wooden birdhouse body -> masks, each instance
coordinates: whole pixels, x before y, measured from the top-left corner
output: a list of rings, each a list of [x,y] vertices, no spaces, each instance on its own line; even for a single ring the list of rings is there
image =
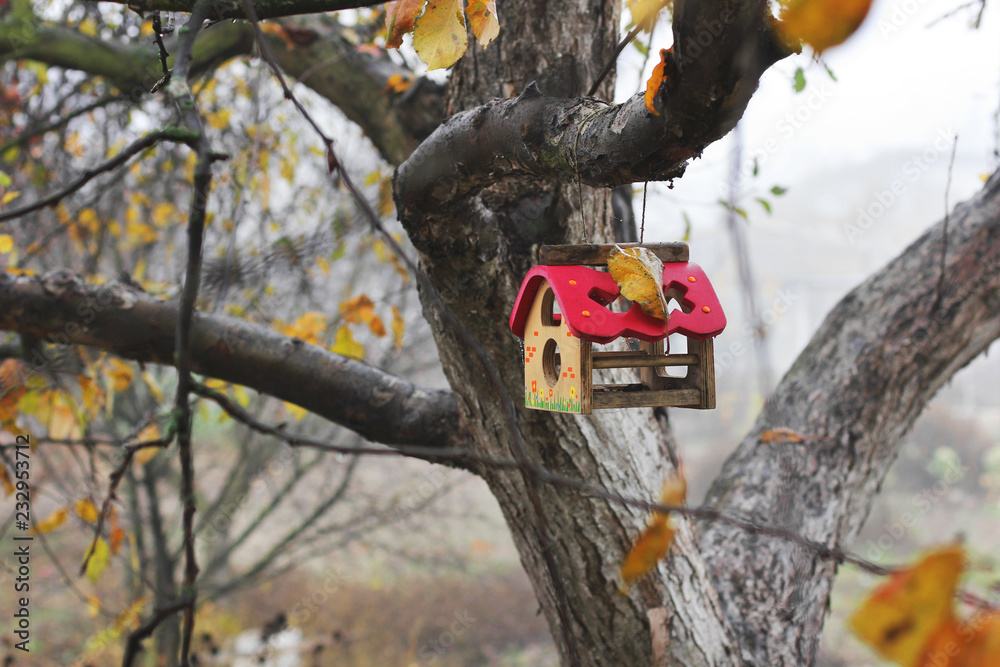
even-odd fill
[[[725,328],[725,317],[707,277],[698,266],[687,261],[687,244],[646,245],[664,260],[664,291],[681,305],[665,321],[647,315],[635,304],[627,312],[614,312],[609,308],[621,292],[610,274],[573,261],[583,261],[596,265],[605,264],[612,246],[551,246],[542,248],[543,263],[531,269],[524,280],[509,322],[513,332],[524,339],[525,387],[525,407],[552,411],[587,414],[598,408],[654,406],[680,406],[706,409],[715,407],[713,338]],[[639,368],[640,382],[626,385],[595,385],[592,372],[604,368]],[[594,344],[606,344],[623,337],[639,340],[638,351],[594,351]],[[674,332],[686,336],[689,348],[682,354],[664,354],[662,341]],[[666,367],[687,367],[686,377],[668,377]]]

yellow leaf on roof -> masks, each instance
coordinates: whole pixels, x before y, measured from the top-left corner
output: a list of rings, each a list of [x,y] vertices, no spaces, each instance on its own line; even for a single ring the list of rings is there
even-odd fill
[[[413,45],[421,59],[430,70],[450,67],[463,55],[467,47],[467,35],[462,0],[430,0],[423,14],[415,23]]]
[[[645,248],[639,247],[622,248],[616,244],[609,257],[608,264],[609,272],[621,289],[622,296],[638,304],[645,313],[662,320],[667,320],[667,307],[662,285],[663,265],[653,252]]]

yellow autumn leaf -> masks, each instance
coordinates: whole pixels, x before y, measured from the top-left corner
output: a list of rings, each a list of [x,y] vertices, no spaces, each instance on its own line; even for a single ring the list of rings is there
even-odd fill
[[[616,244],[612,250],[608,262],[609,272],[621,289],[622,296],[638,304],[645,313],[662,320],[667,320],[667,307],[662,285],[663,265],[653,252],[645,248],[639,247],[622,248]]]
[[[622,582],[621,594],[625,594],[636,580],[653,569],[656,565],[668,552],[675,534],[679,518],[673,512],[654,512],[647,527],[632,547],[620,567],[620,574]],[[660,505],[682,506],[686,497],[686,480],[682,473],[677,473],[666,480],[661,491]]]
[[[650,32],[660,11],[667,7],[672,7],[672,0],[626,0],[626,4],[631,15],[633,24],[637,26],[644,32]]]
[[[352,357],[360,360],[364,358],[365,348],[355,340],[351,331],[345,324],[337,330],[334,344],[329,348],[333,352],[345,356]]]
[[[231,113],[231,109],[222,109],[217,111],[209,113],[205,115],[206,122],[212,127],[216,129],[225,129],[229,124],[229,120]]]
[[[416,22],[414,29],[413,45],[422,61],[426,64],[429,70],[450,67],[463,55],[467,47],[467,35],[462,0],[430,0],[423,14]]]
[[[321,341],[321,336],[325,333],[327,326],[326,317],[323,313],[312,311],[305,313],[301,316],[292,324],[281,327],[280,330],[283,334],[301,339],[305,342],[318,345]]]
[[[402,37],[413,29],[415,20],[423,8],[425,0],[396,0],[386,4],[386,48],[398,48],[402,43]]]
[[[383,321],[374,311],[374,304],[365,293],[357,297],[342,302],[339,307],[340,313],[346,322],[353,324],[366,324],[376,336],[381,337],[386,336],[386,330]]]
[[[315,260],[321,271],[324,275],[329,275],[331,268],[330,263],[328,259],[324,257],[318,256]]]
[[[95,618],[100,613],[101,607],[101,603],[98,597],[91,595],[87,595],[87,614],[89,618]]]
[[[393,333],[393,340],[396,348],[401,348],[403,345],[405,330],[405,321],[399,310],[396,306],[392,306],[392,311],[393,315],[391,323],[391,329]]]
[[[50,392],[51,396],[48,424],[48,437],[54,440],[76,440],[82,437],[82,432],[75,412],[70,402],[72,399],[61,392]]]
[[[409,89],[413,82],[413,80],[409,78],[404,78],[401,74],[395,73],[388,78],[385,90],[397,93],[402,93]],[[380,172],[376,171],[375,173],[377,176]]]
[[[102,538],[98,537],[93,545],[93,552],[87,562],[86,571],[86,577],[90,582],[95,583],[108,566],[110,559],[110,550],[106,541]],[[90,548],[88,547],[88,554]]]
[[[0,199],[0,204],[6,205],[12,201],[20,196],[20,191],[7,191]]]
[[[887,581],[875,589],[869,597],[855,612],[849,620],[849,626],[856,636],[871,647],[880,657],[906,667],[918,667],[930,637],[942,626],[954,621],[954,597],[960,575],[964,567],[965,556],[963,547],[953,545],[929,552],[913,566],[892,573]]]
[[[107,371],[107,375],[111,382],[112,388],[114,392],[121,392],[127,389],[130,385],[134,376],[133,368],[128,364],[112,357],[109,361],[110,368]]]
[[[65,508],[60,508],[51,513],[43,520],[35,525],[30,532],[33,534],[45,534],[50,533],[64,524],[68,516],[68,510]]]
[[[469,0],[466,11],[472,31],[480,45],[485,49],[491,41],[499,35],[499,23],[495,0]]]
[[[8,254],[13,250],[15,246],[13,236],[5,234],[0,234],[0,254]]]
[[[139,221],[137,215],[129,215],[134,209],[127,211],[126,233],[127,237],[133,246],[148,244],[157,240],[158,236],[155,228],[148,224]]]
[[[91,17],[86,17],[78,26],[78,30],[83,34],[90,37],[96,36],[97,32],[97,24],[95,19]]]
[[[89,498],[75,502],[74,509],[78,517],[88,523],[96,523],[99,513],[93,502]]]
[[[156,204],[152,211],[151,216],[154,225],[161,228],[166,226],[173,221],[177,214],[177,209],[172,203],[164,202]]]
[[[776,28],[777,33],[790,49],[796,49],[800,41],[810,45],[817,54],[829,48],[841,44],[857,30],[869,12],[873,0],[792,0],[782,9]]]
[[[148,371],[143,370],[141,373],[143,380],[149,389],[151,395],[159,401],[164,401],[164,395],[156,380],[152,377]]]
[[[93,379],[83,376],[77,377],[81,390],[82,402],[87,413],[90,418],[94,417],[98,414],[105,403],[106,395],[103,389]]]

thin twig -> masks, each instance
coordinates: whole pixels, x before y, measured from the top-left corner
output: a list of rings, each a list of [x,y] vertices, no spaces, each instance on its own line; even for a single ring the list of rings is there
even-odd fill
[[[122,661],[122,667],[130,667],[141,648],[142,642],[149,637],[162,622],[188,605],[188,601],[182,600],[160,609],[156,610],[151,618],[144,624],[129,635],[127,639]]]
[[[92,103],[73,111],[46,125],[34,128],[26,129],[15,138],[0,145],[0,157],[12,148],[19,147],[44,134],[60,129],[76,118],[95,110],[117,102],[126,102],[131,101],[129,97],[118,95],[104,97]]]
[[[641,30],[638,24],[619,42],[613,54],[603,68],[587,94],[587,96],[593,96],[603,80],[608,74],[617,61],[618,58],[625,47],[629,43],[636,37]]]
[[[941,306],[944,296],[946,264],[949,242],[949,217],[950,213],[949,200],[949,195],[956,152],[958,136],[955,135],[949,162],[944,197],[944,206],[945,210],[943,222],[942,241],[942,249],[940,263],[938,283],[935,292],[935,297],[931,310],[932,314],[936,313]]]
[[[168,128],[148,133],[135,141],[112,158],[101,164],[85,171],[64,188],[44,198],[26,206],[9,211],[0,213],[0,223],[58,204],[64,198],[77,191],[100,174],[110,171],[124,164],[134,156],[154,146],[161,141],[171,141],[190,145],[197,141],[198,137],[186,130],[175,128]]]

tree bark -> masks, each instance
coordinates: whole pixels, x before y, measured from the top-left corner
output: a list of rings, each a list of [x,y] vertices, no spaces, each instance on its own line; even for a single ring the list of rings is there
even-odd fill
[[[833,310],[776,389],[748,436],[727,462],[708,493],[707,504],[764,523],[774,523],[830,547],[849,548],[861,528],[905,434],[938,389],[1000,336],[1000,171],[973,200],[957,206],[949,219],[931,228],[885,268],[847,295]],[[813,662],[837,566],[784,541],[749,534],[720,523],[703,523],[699,542],[729,621],[740,639],[742,660],[749,665],[801,665]],[[804,443],[761,442],[763,431],[784,426],[805,436]]]

